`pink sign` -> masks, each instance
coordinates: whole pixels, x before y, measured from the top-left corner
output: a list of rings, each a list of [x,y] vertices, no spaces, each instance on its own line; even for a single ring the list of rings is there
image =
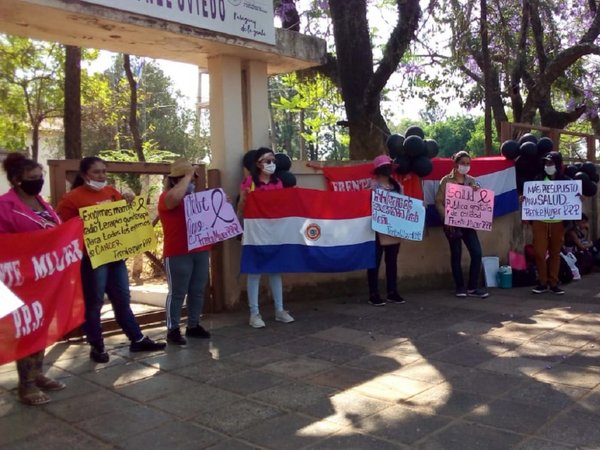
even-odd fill
[[[227,197],[225,193],[221,188],[198,192],[187,195],[184,199],[184,205],[186,220],[188,246],[188,250],[212,244],[232,238],[242,233],[243,231],[232,205],[227,201]]]
[[[488,189],[479,188],[475,190],[470,186],[465,186],[452,183],[446,184],[445,209],[445,225],[456,227],[467,228],[486,231],[491,231],[493,219],[494,199],[494,192]]]

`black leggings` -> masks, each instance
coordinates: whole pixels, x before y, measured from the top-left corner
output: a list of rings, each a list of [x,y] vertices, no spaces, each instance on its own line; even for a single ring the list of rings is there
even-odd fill
[[[376,240],[376,267],[372,269],[368,269],[367,274],[370,295],[379,294],[378,281],[378,274],[381,263],[382,255],[385,254],[386,276],[386,286],[388,295],[397,291],[397,260],[400,244],[381,246],[378,240]]]

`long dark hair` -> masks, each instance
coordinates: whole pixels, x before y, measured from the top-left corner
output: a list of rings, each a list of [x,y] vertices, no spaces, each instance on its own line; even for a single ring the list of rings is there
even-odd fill
[[[258,162],[265,154],[272,153],[274,156],[275,152],[271,149],[266,147],[261,147],[256,150],[254,159],[254,163],[252,167],[251,174],[254,184],[257,185],[260,183],[262,183],[259,176],[260,174],[260,170],[258,166]],[[274,172],[270,177],[269,183],[277,183],[278,179]]]
[[[99,162],[105,164],[104,160],[96,156],[89,156],[84,158],[80,162],[79,168],[79,172],[73,182],[71,186],[71,190],[76,188],[85,184],[85,181],[82,175],[86,174],[93,164]]]
[[[399,183],[392,176],[392,164],[386,164],[381,166],[374,169],[373,174],[377,176],[383,176],[387,177],[388,181],[392,186],[392,190],[399,193],[401,190]]]
[[[9,183],[13,186],[17,186],[17,180],[21,180],[25,172],[38,168],[43,168],[40,164],[33,160],[28,158],[21,153],[15,152],[8,154],[3,162],[3,169],[5,170]]]

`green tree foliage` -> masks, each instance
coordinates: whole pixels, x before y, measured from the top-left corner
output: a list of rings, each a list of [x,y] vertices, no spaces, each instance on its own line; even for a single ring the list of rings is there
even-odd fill
[[[286,151],[292,158],[314,160],[345,159],[349,157],[348,149],[349,141],[347,129],[336,124],[344,117],[341,97],[337,88],[328,78],[321,75],[309,78],[299,78],[295,73],[276,77],[272,77],[270,81],[270,100],[273,128],[273,135],[276,147],[280,151]],[[304,144],[303,155],[301,149]]]
[[[64,49],[58,44],[46,43],[9,35],[0,35],[0,101],[2,105],[0,112],[2,116],[0,120],[0,146],[13,149],[24,148],[27,130],[31,130],[32,136],[31,156],[36,161],[39,153],[39,131],[44,120],[62,117],[63,111],[63,81]]]

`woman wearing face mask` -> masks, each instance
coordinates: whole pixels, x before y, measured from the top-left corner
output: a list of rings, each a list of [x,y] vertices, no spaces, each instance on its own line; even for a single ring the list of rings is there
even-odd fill
[[[94,362],[105,363],[109,361],[109,355],[105,350],[101,325],[101,310],[106,292],[112,305],[116,320],[131,342],[130,347],[130,352],[154,351],[164,349],[167,344],[155,342],[148,337],[143,335],[131,309],[128,273],[124,260],[117,261],[105,264],[93,269],[89,258],[86,253],[83,258],[81,268],[85,306],[85,321],[84,328],[88,342],[91,346],[90,357]],[[64,195],[57,207],[57,212],[64,221],[79,215],[79,208],[120,200],[124,197],[113,187],[107,185],[106,164],[102,159],[93,156],[84,158],[80,161],[80,171],[73,183],[71,191]]]
[[[535,294],[541,294],[550,291],[555,294],[560,295],[564,294],[564,290],[558,286],[559,281],[558,277],[560,266],[560,253],[564,240],[564,228],[563,221],[559,220],[538,220],[531,221],[536,264],[539,279],[538,284],[532,291]],[[544,173],[536,178],[538,181],[545,180],[568,180],[569,178],[563,175],[563,163],[561,153],[553,151],[549,153],[543,158],[544,164]],[[546,260],[547,252],[549,256]]]
[[[184,204],[183,200],[186,195],[198,190],[193,181],[197,176],[191,163],[182,158],[174,162],[167,178],[165,191],[161,195],[158,202],[158,213],[164,232],[163,251],[169,292],[166,301],[167,340],[170,344],[179,345],[186,345],[187,341],[181,334],[180,328],[181,310],[185,298],[188,310],[186,337],[208,339],[212,335],[199,324],[204,302],[204,291],[209,277],[209,254],[210,246],[201,247],[188,251],[186,224]]]
[[[378,233],[376,241],[376,267],[367,270],[367,276],[369,288],[369,303],[375,306],[384,306],[386,302],[393,303],[405,303],[405,300],[397,293],[397,260],[400,247],[400,243],[396,244],[382,246],[380,242],[380,237]],[[372,188],[403,194],[402,186],[392,177],[392,159],[386,155],[380,155],[373,160],[374,168],[373,173],[375,177]],[[386,275],[386,282],[387,294],[385,300],[379,296],[378,280],[379,269],[383,255],[385,255]]]
[[[275,156],[272,150],[267,148],[260,148],[256,150],[253,169],[250,174],[242,183],[240,191],[240,200],[238,209],[243,211],[246,198],[249,193],[255,190],[266,190],[283,189],[283,184],[275,175],[276,167],[275,160]],[[249,325],[254,328],[264,328],[265,324],[259,312],[258,298],[260,278],[262,274],[248,274],[247,281],[248,303],[249,301],[250,314]],[[295,320],[283,307],[282,279],[280,273],[269,273],[268,277],[275,305],[275,320],[285,323],[289,323]]]
[[[60,224],[60,220],[50,205],[45,202],[39,194],[44,183],[42,167],[36,162],[19,153],[10,153],[3,162],[3,167],[7,175],[8,180],[12,187],[8,192],[0,197],[0,233],[19,233],[50,228]],[[44,349],[16,361],[19,380],[18,393],[20,401],[25,404],[35,406],[48,403],[51,399],[42,391],[57,391],[65,388],[64,383],[47,378],[43,373]]]
[[[476,230],[468,228],[451,227],[445,225],[444,230],[449,243],[451,256],[451,267],[456,289],[455,293],[456,297],[474,297],[485,298],[489,296],[486,290],[478,287],[482,263],[482,251]],[[435,200],[437,210],[443,221],[445,216],[445,204],[446,184],[451,183],[470,186],[475,190],[480,189],[476,179],[468,175],[470,168],[471,159],[467,151],[461,151],[452,156],[454,167],[452,171],[441,179]],[[462,252],[462,242],[464,242],[470,255],[469,285],[465,287],[461,264]]]

